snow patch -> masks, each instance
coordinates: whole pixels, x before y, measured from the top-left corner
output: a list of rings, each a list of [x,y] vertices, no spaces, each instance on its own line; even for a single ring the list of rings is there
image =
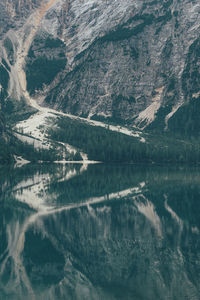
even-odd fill
[[[25,159],[21,156],[18,156],[14,155],[15,163],[14,167],[17,168],[21,167],[26,164],[30,163],[31,162]]]
[[[146,184],[145,182],[141,182],[140,185],[142,189]]]
[[[196,99],[200,97],[200,91],[196,93],[194,93],[192,94],[192,98],[196,98]]]
[[[140,140],[140,142],[145,143],[146,141],[144,137],[141,137]]]
[[[29,119],[22,121],[17,124],[15,128],[20,134],[20,132],[25,135],[22,135],[16,134],[16,136],[22,140],[32,144],[34,143],[36,148],[44,148],[49,149],[51,144],[47,138],[45,131],[47,126],[49,116],[50,117],[52,117],[52,114],[47,112],[46,113],[42,112],[38,112],[30,117]],[[24,136],[28,135],[31,137]]]
[[[14,193],[15,197],[18,201],[23,202],[27,204],[32,208],[37,210],[44,211],[47,209],[46,202],[50,202],[48,200],[48,196],[46,192],[46,190],[50,181],[50,177],[46,174],[41,174],[43,175],[39,175],[32,177],[34,178],[30,178],[24,182],[21,182],[20,185],[16,186],[16,188],[13,193]],[[49,195],[49,196],[51,200],[55,198],[56,200],[56,195]],[[48,204],[48,209],[53,209],[52,205]]]

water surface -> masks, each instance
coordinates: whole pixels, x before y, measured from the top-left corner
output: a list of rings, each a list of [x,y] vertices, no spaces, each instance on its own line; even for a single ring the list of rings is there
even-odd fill
[[[196,168],[159,166],[111,165],[27,165],[17,169],[0,167],[0,299],[40,299],[50,300],[65,299],[124,300],[129,299],[142,300],[189,299],[187,300],[200,299],[200,169]]]

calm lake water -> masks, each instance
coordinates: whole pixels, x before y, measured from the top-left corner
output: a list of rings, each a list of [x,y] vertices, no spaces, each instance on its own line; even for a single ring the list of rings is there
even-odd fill
[[[27,300],[31,299],[42,300],[80,300],[116,300],[120,299],[143,300],[200,300],[200,169],[196,168],[159,166],[97,165],[82,166],[78,165],[27,165],[16,169],[0,167],[0,300]]]

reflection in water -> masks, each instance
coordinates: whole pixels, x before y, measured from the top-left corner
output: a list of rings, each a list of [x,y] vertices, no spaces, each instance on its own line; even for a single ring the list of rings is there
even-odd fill
[[[92,299],[97,300],[134,299],[138,300],[167,299],[184,299],[193,300],[200,298],[200,228],[199,209],[200,189],[199,185],[200,173],[198,169],[186,169],[140,166],[113,166],[95,165],[80,167],[76,165],[65,166],[61,165],[27,165],[19,169],[9,170],[0,168],[0,199],[1,211],[0,236],[1,240],[0,249],[0,299]]]

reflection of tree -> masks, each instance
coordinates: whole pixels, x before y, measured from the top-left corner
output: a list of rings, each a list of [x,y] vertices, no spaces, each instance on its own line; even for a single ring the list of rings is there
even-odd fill
[[[190,299],[191,294],[198,299],[199,289],[199,260],[198,256],[199,242],[198,238],[199,230],[198,208],[199,182],[199,172],[192,169],[188,172],[176,169],[153,167],[105,166],[101,165],[91,166],[87,168],[56,166],[25,166],[21,169],[6,173],[7,188],[2,195],[0,232],[2,239],[0,258],[1,258],[1,296],[9,292],[18,295],[22,298],[26,295],[32,293],[34,299],[62,299],[61,294],[70,299],[81,299],[83,291],[87,295],[86,299],[148,299]],[[28,190],[32,201],[38,197],[44,202],[37,210],[30,209],[29,201],[22,202]],[[43,177],[49,179],[41,186]],[[6,181],[1,179],[1,190]],[[37,189],[40,184],[41,190]]]

